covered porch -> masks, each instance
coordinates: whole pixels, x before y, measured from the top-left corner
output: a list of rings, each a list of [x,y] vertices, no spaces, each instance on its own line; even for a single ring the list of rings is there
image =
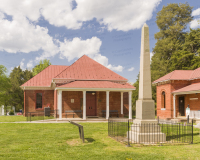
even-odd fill
[[[55,88],[54,97],[55,95],[58,97],[54,98],[54,103],[56,103],[56,109],[58,110],[58,114],[59,120],[69,119],[74,118],[82,118],[84,121],[88,118],[98,118],[96,119],[102,118],[107,120],[110,117],[124,117],[124,115],[127,115],[129,119],[132,119],[132,91],[136,89],[129,84],[121,84],[105,81],[101,82],[93,81],[87,82],[89,81],[84,81],[80,83],[80,81],[76,81],[69,84],[65,84]]]
[[[182,88],[173,92],[172,91],[173,97],[173,117],[176,118],[186,118],[186,109],[189,105],[190,110],[190,114],[189,117],[191,118],[200,119],[200,83],[195,83],[188,86]]]

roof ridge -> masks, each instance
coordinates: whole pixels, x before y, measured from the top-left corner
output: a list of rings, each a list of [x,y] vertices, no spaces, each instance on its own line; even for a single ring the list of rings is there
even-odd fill
[[[170,77],[168,78],[170,79],[176,70],[173,71],[169,73],[172,73]]]
[[[68,68],[75,64],[76,62],[82,58],[85,54],[82,56],[77,60],[65,69],[57,75],[53,78],[56,78],[58,76]]]
[[[86,56],[95,62],[99,64],[107,69],[109,69],[109,70],[123,78],[125,77],[123,77],[120,75],[116,73],[110,69],[98,62],[94,60],[88,56]],[[128,79],[125,78],[127,81]]]

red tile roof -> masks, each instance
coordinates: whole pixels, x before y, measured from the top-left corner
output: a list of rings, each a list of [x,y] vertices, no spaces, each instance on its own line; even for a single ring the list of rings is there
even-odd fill
[[[52,78],[53,78],[57,75],[62,71],[68,67],[68,66],[55,65],[51,65],[49,66],[35,76],[22,85],[20,86],[23,87],[30,86],[37,87],[35,86],[44,87],[49,87],[51,86]]]
[[[177,90],[173,91],[172,93],[184,92],[195,91],[200,90],[200,83],[194,83],[192,84]]]
[[[84,55],[80,58],[70,66],[63,71],[58,75],[54,78],[57,79],[68,79],[85,80],[120,80],[127,81],[127,79],[121,76],[107,68],[94,60],[85,55]]]
[[[194,70],[190,78],[191,79],[195,79],[200,78],[200,68],[198,68]]]
[[[62,85],[56,88],[116,88],[121,89],[119,88],[124,89],[130,89],[134,90],[136,88],[128,83],[122,84],[121,84],[108,81],[73,81],[73,82],[66,84]]]
[[[194,72],[193,70],[176,70],[172,72],[171,72],[164,76],[154,81],[153,83],[156,83],[169,80],[190,80],[190,79]],[[200,72],[199,73],[200,75]]]

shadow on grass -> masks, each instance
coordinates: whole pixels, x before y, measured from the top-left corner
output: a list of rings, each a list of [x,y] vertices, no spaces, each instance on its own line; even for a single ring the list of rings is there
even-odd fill
[[[93,138],[86,138],[84,139],[88,141],[87,142],[91,143],[95,141]]]

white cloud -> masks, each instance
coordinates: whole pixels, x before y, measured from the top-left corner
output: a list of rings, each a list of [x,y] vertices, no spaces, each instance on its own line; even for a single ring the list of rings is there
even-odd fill
[[[190,24],[190,28],[195,28],[200,27],[200,19],[195,19],[191,21]]]
[[[31,59],[27,64],[27,68],[30,69],[33,67],[33,61]]]
[[[65,38],[64,42],[60,42],[60,47],[61,57],[66,57],[68,60],[69,61],[73,60],[75,58],[80,57],[85,54],[86,55],[93,55],[99,53],[99,50],[102,43],[101,40],[96,37],[92,37],[91,39],[84,40],[80,40],[82,39],[77,37],[70,41],[66,39]]]
[[[25,59],[23,58],[20,63],[20,65],[19,65],[22,70],[25,70],[24,65],[24,63]]]
[[[41,49],[43,52],[42,57],[46,58],[55,55],[58,51],[57,47],[54,43],[52,38],[48,34],[48,29],[40,26],[31,24],[25,17],[17,17],[10,21],[9,21],[5,19],[0,19],[0,51],[5,51],[11,53],[15,53],[19,52],[28,53],[32,51],[37,51]]]
[[[1,11],[0,14],[0,20],[2,20],[5,16]]]
[[[196,16],[200,15],[200,8],[197,9],[192,12],[192,16]]]
[[[122,65],[114,66],[110,64],[106,67],[114,71],[122,72],[124,68],[125,67],[120,66]]]
[[[102,43],[100,39],[96,37],[92,37],[91,39],[84,40],[80,40],[82,39],[77,37],[70,41],[66,39],[65,38],[64,42],[60,42],[60,58],[65,58],[69,60],[67,61],[70,61],[76,58],[80,58],[81,56],[86,55],[90,57],[98,62],[103,65],[114,71],[119,71],[120,73],[123,69],[123,67],[119,65],[118,66],[114,66],[110,64],[108,64],[108,58],[104,56],[99,53],[100,49]]]
[[[33,21],[38,21],[41,16],[42,16],[51,24],[55,26],[64,26],[69,29],[78,29],[82,26],[83,22],[92,20],[95,18],[101,24],[105,25],[110,31],[114,29],[119,30],[126,31],[140,28],[147,20],[151,19],[153,10],[157,7],[161,0],[139,0],[141,1],[135,0],[128,0],[124,1],[120,0],[109,0],[111,1],[103,0],[99,1],[89,0],[76,0],[77,6],[73,11],[72,8],[72,0],[28,0],[30,1],[24,0],[17,1],[15,0],[0,0],[1,4],[0,9],[4,12],[15,17],[26,17]]]
[[[111,1],[103,0],[99,1],[89,0],[84,1],[80,0],[76,0],[77,4],[77,9],[73,10],[73,14],[77,19],[77,20],[82,22],[85,21],[91,20],[95,17],[99,23],[102,24],[106,25],[108,29],[110,31],[114,29],[118,30],[127,31],[133,29],[137,29],[141,27],[147,20],[151,19],[152,15],[152,13],[155,8],[160,2],[162,0],[139,0],[141,1],[135,0],[128,0],[124,1],[118,0],[109,0]]]
[[[133,71],[134,69],[134,67],[132,67],[127,70],[129,71]]]

